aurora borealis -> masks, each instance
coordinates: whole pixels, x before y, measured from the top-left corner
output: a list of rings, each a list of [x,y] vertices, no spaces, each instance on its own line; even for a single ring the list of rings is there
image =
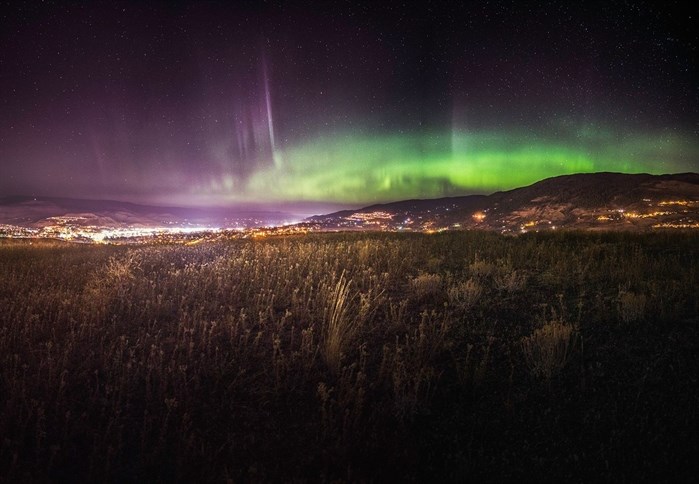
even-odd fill
[[[10,2],[4,6],[0,35],[0,195],[48,195],[185,205],[268,204],[278,206],[306,203],[360,205],[393,200],[484,193],[530,184],[546,177],[579,172],[673,173],[699,170],[698,107],[695,18],[681,3],[543,2],[464,2],[458,6],[439,2],[413,7],[342,2],[327,6],[311,3],[152,2],[147,7],[136,1],[32,4]]]
[[[282,200],[332,200],[351,204],[412,198],[427,198],[458,195],[465,193],[485,193],[527,185],[548,177],[564,174],[607,171],[660,173],[681,169],[689,170],[699,154],[699,149],[681,137],[636,135],[625,137],[599,134],[580,136],[576,141],[539,138],[510,132],[506,133],[454,133],[374,137],[368,136],[337,136],[306,143],[278,155],[288,166],[276,166],[256,172],[249,182],[249,189]],[[213,185],[212,192],[224,192],[226,187]]]

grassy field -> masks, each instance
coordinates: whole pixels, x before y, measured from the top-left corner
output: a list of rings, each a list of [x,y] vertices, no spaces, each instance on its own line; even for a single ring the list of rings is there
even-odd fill
[[[643,235],[556,233],[506,237],[488,233],[446,233],[442,234],[333,234],[231,241],[189,246],[108,246],[8,241],[0,242],[0,481],[134,482],[357,481],[689,481],[697,477],[699,406],[699,236],[685,233]]]

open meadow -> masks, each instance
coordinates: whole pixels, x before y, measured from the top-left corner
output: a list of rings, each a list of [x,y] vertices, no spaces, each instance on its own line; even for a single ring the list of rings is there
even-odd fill
[[[688,233],[544,233],[509,237],[483,232],[453,232],[438,234],[352,233],[242,239],[191,245],[141,245],[119,246],[0,240],[0,481],[140,482],[353,481],[688,481],[696,478],[699,449],[699,235]]]

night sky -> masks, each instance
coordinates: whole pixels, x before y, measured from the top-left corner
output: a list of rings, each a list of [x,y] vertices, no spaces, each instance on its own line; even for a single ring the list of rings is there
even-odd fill
[[[677,2],[605,2],[426,2],[421,6],[351,1],[312,3],[263,2],[0,2],[0,196],[33,195],[114,199],[171,205],[257,203],[288,205],[310,202],[362,205],[380,201],[484,193],[525,185],[547,177],[569,173],[603,171],[666,173],[699,171],[699,92],[696,60],[698,41],[695,9],[682,9]]]

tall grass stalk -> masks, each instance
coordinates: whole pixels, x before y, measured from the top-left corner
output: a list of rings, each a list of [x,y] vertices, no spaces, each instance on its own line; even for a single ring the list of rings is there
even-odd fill
[[[329,288],[330,290],[327,295],[325,315],[325,330],[322,353],[325,361],[334,373],[339,371],[343,354],[349,343],[355,336],[359,328],[359,322],[358,318],[351,317],[349,313],[349,305],[351,301],[350,292],[352,281],[347,279],[343,271],[335,284]]]

